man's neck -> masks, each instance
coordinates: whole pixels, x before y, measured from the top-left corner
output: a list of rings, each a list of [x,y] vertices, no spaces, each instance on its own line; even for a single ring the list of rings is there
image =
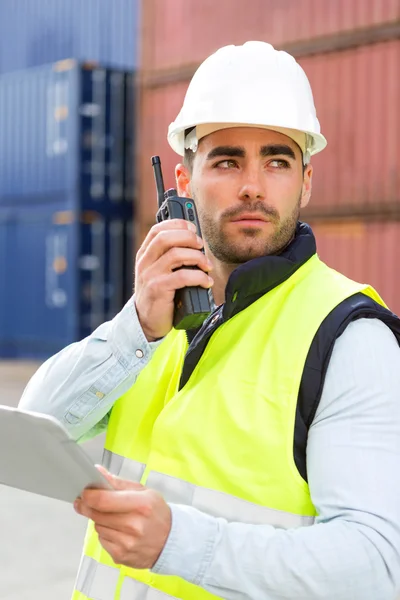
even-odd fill
[[[212,260],[213,264],[213,268],[209,275],[214,279],[214,284],[212,288],[212,291],[215,303],[218,306],[225,302],[225,292],[228,281],[231,274],[239,265],[235,264],[229,264],[223,263],[213,258]]]

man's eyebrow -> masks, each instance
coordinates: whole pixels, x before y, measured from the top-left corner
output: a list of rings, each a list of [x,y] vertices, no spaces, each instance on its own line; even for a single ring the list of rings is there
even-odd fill
[[[207,161],[215,158],[224,156],[233,157],[245,158],[246,154],[244,147],[238,146],[219,146],[212,149],[207,156]],[[262,146],[260,150],[260,155],[263,157],[269,157],[273,156],[284,155],[296,160],[296,156],[294,150],[289,146],[285,144],[271,144]]]
[[[219,146],[214,148],[209,152],[207,156],[207,160],[210,160],[214,158],[222,156],[237,157],[244,158],[246,154],[244,148],[240,146]]]
[[[290,146],[283,144],[274,144],[270,145],[262,146],[260,150],[260,155],[263,157],[267,157],[280,155],[284,155],[296,160],[296,156],[294,150]]]

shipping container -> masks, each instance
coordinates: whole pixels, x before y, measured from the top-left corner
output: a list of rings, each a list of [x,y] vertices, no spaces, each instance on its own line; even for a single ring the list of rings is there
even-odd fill
[[[70,343],[87,336],[104,321],[114,317],[132,293],[133,261],[133,224],[132,167],[128,170],[128,160],[133,161],[135,142],[134,120],[131,112],[134,108],[134,76],[129,72],[85,64],[70,59],[53,64],[4,75],[0,79],[0,207],[1,232],[0,281],[9,292],[0,301],[0,356],[43,358]],[[30,275],[29,286],[36,286],[31,301],[31,309],[21,320],[15,316],[20,308],[26,268]],[[13,256],[14,272],[7,259]]]
[[[400,280],[398,276],[398,267],[400,259],[400,221],[391,221],[369,222],[353,219],[337,221],[310,221],[317,241],[317,251],[321,259],[334,269],[361,283],[367,283],[373,286],[378,292],[392,311],[400,316]]]
[[[153,171],[151,163],[151,156],[160,155],[165,188],[175,187],[175,179],[174,170],[176,165],[182,161],[181,157],[172,151],[167,141],[167,132],[169,124],[173,121],[179,111],[187,88],[187,84],[172,84],[172,85],[149,90],[142,90],[140,123],[141,129],[141,145],[137,160],[140,177],[139,181],[140,189],[136,204],[135,212],[137,216],[138,238],[143,239],[147,231],[155,222],[155,217],[157,209],[157,197]]]
[[[71,200],[67,198],[54,205],[43,206],[34,210],[20,209],[0,209],[0,224],[4,250],[0,257],[0,272],[5,273],[6,293],[0,296],[0,321],[7,325],[0,330],[0,357],[11,358],[23,356],[27,358],[39,358],[54,353],[72,340],[78,331],[78,314],[76,302],[78,280],[73,276],[77,263],[77,232],[74,215],[70,210]]]
[[[1,292],[0,309],[0,337],[8,337],[9,333],[10,321],[8,317],[9,307],[12,303],[12,299],[9,294],[10,283],[13,279],[12,261],[15,254],[10,250],[11,246],[11,228],[9,225],[11,216],[8,211],[4,210],[0,212],[0,288]],[[0,347],[0,357],[1,355],[1,345]]]
[[[6,75],[0,78],[0,128],[2,132],[0,139],[0,204],[13,203],[15,197],[23,201],[24,196],[51,195],[56,192],[70,191],[78,185],[80,176],[83,183],[95,197],[104,196],[105,146],[105,69],[81,69],[74,60],[62,62]],[[99,175],[102,181],[99,189]]]
[[[161,80],[166,76],[176,79],[189,72],[207,56],[223,45],[240,44],[250,39],[261,39],[277,46],[292,45],[296,51],[318,52],[318,48],[337,45],[350,45],[369,38],[380,39],[390,35],[400,16],[400,4],[397,0],[251,0],[247,3],[242,0],[204,0],[200,2],[193,0],[142,0],[142,67],[146,73],[157,72]],[[310,40],[315,40],[314,49],[310,46]]]
[[[123,284],[123,302],[126,303],[132,295],[134,291],[134,271],[135,255],[134,251],[135,247],[135,238],[134,217],[124,219],[124,229],[123,236],[124,244],[123,248],[124,254],[124,263],[123,273],[124,277]],[[110,318],[109,312],[107,312],[108,318]]]
[[[315,170],[312,199],[309,214],[376,214],[400,211],[400,116],[398,108],[400,104],[400,40],[318,56],[314,56],[300,61],[310,80],[321,128],[328,141],[327,148],[312,159]]]
[[[126,283],[131,277],[132,270],[131,255],[126,250],[132,239],[126,239],[132,229],[132,218],[104,217],[100,212],[77,209],[80,201],[69,194],[63,197],[55,196],[53,202],[43,205],[34,203],[34,207],[0,208],[0,281],[3,292],[0,298],[0,356],[4,358],[46,358],[71,343],[87,336],[103,322],[114,317],[120,310],[132,292],[127,293]]]
[[[137,94],[136,75],[132,73],[128,73],[125,77],[125,103],[124,156],[124,201],[133,205],[136,191],[136,157],[141,155],[138,151],[138,145],[136,120],[138,115],[137,108],[138,108],[136,98]]]
[[[156,203],[149,156],[160,153],[167,186],[174,184],[174,167],[181,158],[172,151],[166,141],[167,129],[180,110],[189,81],[196,67],[214,50],[228,43],[240,44],[247,40],[258,39],[268,41],[293,53],[306,71],[311,84],[322,130],[328,141],[327,148],[311,160],[314,167],[313,191],[310,205],[304,212],[305,218],[353,215],[395,215],[400,213],[400,118],[398,108],[400,104],[400,3],[396,0],[337,0],[333,2],[314,0],[284,0],[277,2],[262,0],[247,3],[230,1],[193,3],[176,0],[173,12],[169,0],[143,2],[142,71],[139,78],[139,118],[141,151],[137,158],[139,188],[136,200],[138,242],[142,240],[153,223]],[[177,13],[184,24],[178,36],[172,32]]]
[[[105,193],[109,198],[111,202],[117,206],[122,203],[124,195],[124,174],[125,110],[125,73],[121,71],[107,71],[107,91],[108,89],[106,112],[106,161],[105,186]]]
[[[69,58],[74,58],[81,61],[90,61],[128,70],[136,68],[138,54],[137,50],[139,18],[139,0],[0,0],[0,73],[23,69]]]
[[[0,78],[0,199],[0,205],[12,204],[17,201],[24,202],[24,197],[42,195],[42,201],[80,186],[85,190],[90,206],[94,207],[107,202],[121,201],[124,191],[124,160],[125,120],[124,113],[126,72],[78,63],[72,59],[56,63],[5,75]]]

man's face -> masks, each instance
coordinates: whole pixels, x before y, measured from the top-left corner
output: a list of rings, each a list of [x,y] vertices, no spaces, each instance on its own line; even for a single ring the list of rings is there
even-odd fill
[[[304,173],[301,150],[293,140],[280,133],[260,128],[238,127],[215,132],[203,138],[194,157],[192,173],[180,164],[176,170],[179,194],[195,199],[203,236],[210,252],[220,261],[229,264],[240,264],[257,257],[277,253],[286,246],[293,236],[301,207],[307,205],[311,191],[312,167],[308,165]]]

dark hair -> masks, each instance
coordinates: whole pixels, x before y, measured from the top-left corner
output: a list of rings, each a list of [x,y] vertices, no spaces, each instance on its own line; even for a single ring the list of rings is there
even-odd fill
[[[191,150],[189,149],[185,149],[184,152],[183,163],[188,169],[191,174],[192,171],[195,153]]]
[[[191,150],[185,148],[184,150],[183,163],[188,169],[191,173],[192,171],[195,153]],[[196,127],[192,127],[187,129],[186,129],[184,133],[184,139],[186,140],[187,135]]]

